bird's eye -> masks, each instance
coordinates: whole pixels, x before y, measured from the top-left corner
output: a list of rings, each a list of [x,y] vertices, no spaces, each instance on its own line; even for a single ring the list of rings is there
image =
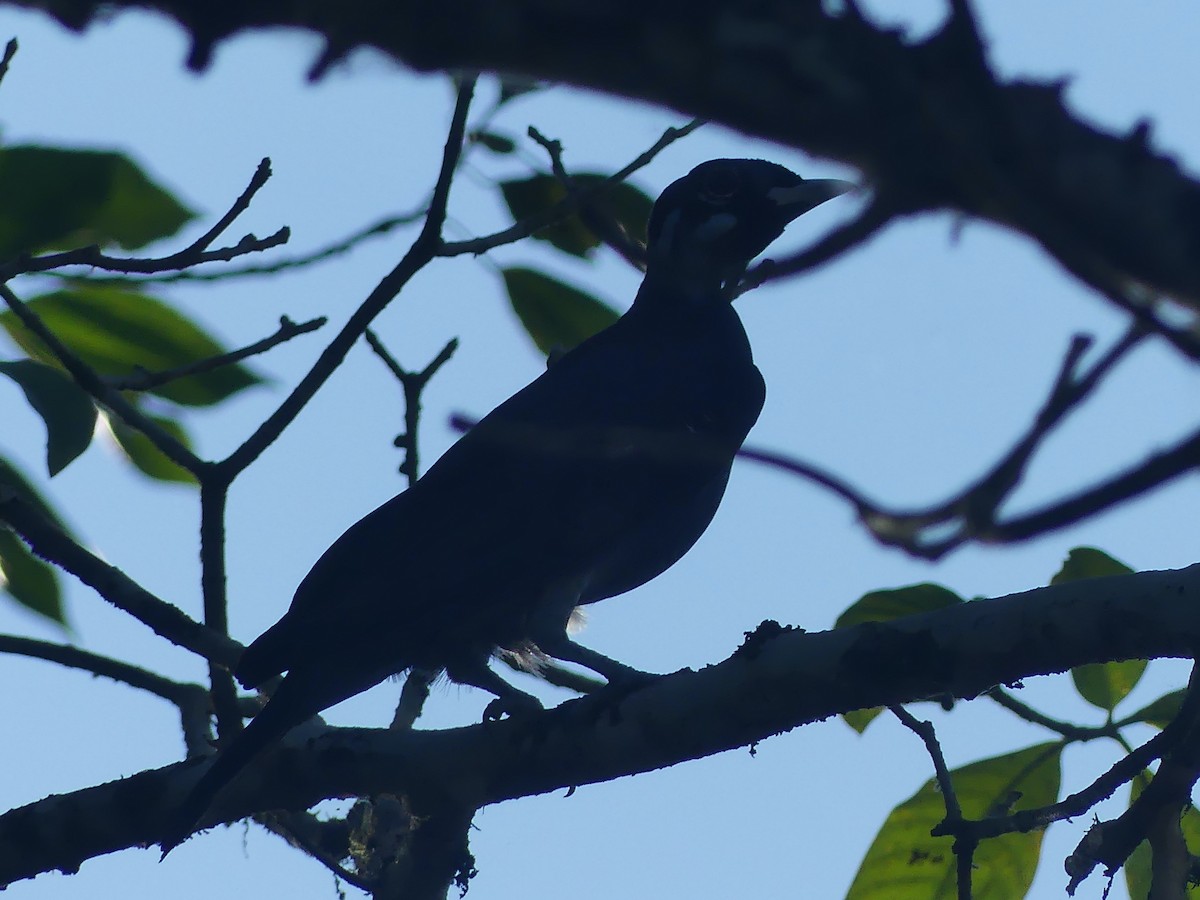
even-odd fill
[[[722,204],[729,200],[738,190],[740,186],[740,180],[736,172],[730,168],[718,168],[707,174],[700,191],[700,199],[706,203],[715,204]]]

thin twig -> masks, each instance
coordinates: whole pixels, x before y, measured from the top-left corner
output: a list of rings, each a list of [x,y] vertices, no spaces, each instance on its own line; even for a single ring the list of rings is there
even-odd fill
[[[395,438],[395,445],[405,452],[400,468],[409,486],[416,482],[420,474],[419,451],[419,433],[422,393],[429,380],[451,357],[458,347],[458,339],[453,337],[421,372],[411,372],[403,368],[382,343],[374,331],[368,328],[365,332],[367,342],[401,384],[404,395],[405,432]],[[413,669],[406,677],[391,728],[410,728],[419,716],[428,697],[433,675]]]
[[[148,391],[179,379],[215,370],[265,352],[300,335],[315,331],[327,323],[327,317],[320,317],[298,324],[285,316],[280,319],[279,329],[274,334],[240,349],[183,365],[172,369],[153,372],[141,370],[126,376],[104,377],[104,381],[115,390]]]
[[[178,708],[186,751],[189,758],[209,753],[209,693],[199,685],[175,681],[137,666],[75,647],[11,635],[0,635],[0,652],[44,660],[107,678],[165,699]]]
[[[29,502],[0,485],[0,516],[29,546],[36,555],[60,567],[94,589],[108,602],[135,618],[172,643],[205,657],[232,666],[242,651],[240,644],[192,619],[176,607],[155,596],[115,567],[100,559],[77,543],[49,520]]]
[[[1171,448],[1153,454],[1118,475],[1082,490],[1066,498],[997,524],[978,536],[981,540],[996,544],[1016,542],[1061,528],[1166,484],[1196,468],[1200,461],[1200,428]]]
[[[1145,328],[1135,322],[1086,373],[1078,374],[1078,368],[1081,358],[1093,341],[1086,335],[1075,335],[1065,355],[1052,390],[1025,434],[992,470],[967,491],[961,505],[968,529],[986,529],[994,522],[997,509],[1019,483],[1031,459],[1053,430],[1057,428],[1069,414],[1079,407],[1121,360],[1125,358],[1146,336]]]
[[[249,206],[254,197],[271,176],[271,163],[269,157],[264,157],[260,162],[248,185],[222,217],[206,232],[194,241],[193,244],[176,254],[178,259],[185,259],[190,255],[206,250]]]
[[[878,508],[846,482],[818,467],[782,453],[754,447],[743,446],[737,453],[737,457],[766,465],[808,480],[830,491],[855,507],[859,515],[864,515]]]
[[[112,411],[127,424],[141,432],[167,457],[199,478],[209,466],[167,430],[135,407],[116,390],[110,388],[103,378],[60,341],[38,316],[5,285],[0,283],[0,296],[25,327],[41,340],[82,389],[98,402]]]
[[[961,807],[954,789],[952,778],[934,728],[931,722],[917,719],[899,704],[888,707],[892,714],[923,741],[934,767],[936,780],[946,809],[946,815],[942,824],[955,835],[953,850],[957,865],[957,897],[961,900],[970,900],[972,893],[973,858],[979,840],[958,830],[964,820]]]
[[[516,242],[551,224],[558,222],[577,211],[582,199],[601,194],[613,184],[621,182],[653,160],[660,152],[672,143],[691,133],[705,123],[701,120],[694,120],[679,128],[668,128],[653,145],[605,181],[579,190],[575,196],[569,195],[539,214],[528,217],[508,228],[487,236],[461,241],[444,243],[438,252],[439,256],[454,256],[465,254],[479,255],[496,247]]]
[[[420,474],[418,433],[420,421],[422,392],[430,379],[451,357],[458,347],[458,338],[451,339],[428,365],[419,372],[411,372],[403,368],[390,353],[371,329],[366,329],[365,336],[367,342],[401,384],[404,393],[405,413],[405,431],[395,439],[395,445],[406,452],[399,470],[405,477],[409,485],[414,484]]]
[[[1200,692],[1196,691],[1197,672],[1194,668],[1187,695],[1178,715],[1164,730],[1119,760],[1107,771],[1094,780],[1092,784],[1058,802],[1042,807],[1017,811],[1007,816],[997,816],[960,824],[960,828],[969,828],[978,840],[982,840],[1014,832],[1025,832],[1045,827],[1053,822],[1082,816],[1148,767],[1153,761],[1162,757],[1181,741],[1195,722],[1200,711]],[[951,828],[937,825],[931,834],[938,836],[955,833]]]
[[[552,172],[563,187],[569,197],[574,197],[578,205],[577,214],[585,226],[629,263],[640,271],[644,271],[646,267],[646,248],[629,237],[624,228],[599,201],[600,195],[584,192],[566,170],[562,157],[563,149],[560,141],[547,138],[534,127],[530,125],[527,133],[536,142],[545,149],[551,161]]]
[[[88,279],[90,283],[132,283],[138,285],[153,283],[196,282],[213,282],[249,276],[271,275],[316,264],[345,254],[372,237],[386,235],[398,227],[415,222],[423,217],[428,205],[427,201],[414,211],[384,218],[345,237],[311,252],[267,263],[225,268],[218,271],[194,271],[189,269],[176,272],[157,274],[134,278],[93,276]]]
[[[220,471],[212,471],[201,481],[200,504],[200,550],[203,605],[205,626],[224,636],[228,635],[226,579],[226,549],[225,516],[229,484]],[[230,666],[220,661],[210,660],[208,668],[214,710],[216,714],[219,738],[226,741],[242,729],[242,718]]]
[[[467,117],[474,88],[474,79],[467,79],[461,85],[444,149],[442,163],[422,231],[399,264],[380,281],[322,353],[315,364],[272,415],[239,447],[218,465],[230,480],[249,465],[283,432],[341,363],[350,349],[374,319],[395,297],[414,275],[438,255],[442,245],[441,230],[444,223],[451,180],[462,149]]]
[[[248,206],[254,196],[271,175],[270,160],[265,157],[260,163],[249,184],[229,209],[212,227],[189,246],[178,252],[162,258],[111,257],[102,253],[98,245],[38,256],[22,255],[0,268],[0,281],[6,281],[16,275],[48,271],[68,266],[81,265],[113,272],[152,273],[181,269],[211,261],[227,261],[237,257],[266,250],[284,243],[290,238],[290,230],[285,226],[269,237],[260,239],[251,234],[245,235],[237,244],[214,250],[207,249]]]
[[[367,894],[374,895],[376,885],[371,881],[344,867],[338,859],[324,849],[322,831],[333,823],[322,822],[310,813],[279,810],[255,816],[255,821],[300,849],[331,871],[334,875]]]
[[[40,659],[107,678],[152,694],[176,705],[194,702],[198,697],[207,705],[207,697],[204,689],[196,684],[175,681],[141,667],[72,646],[0,633],[0,653],[17,655]]]
[[[1073,742],[1085,742],[1099,738],[1115,738],[1121,733],[1115,722],[1100,726],[1080,726],[1066,721],[1058,720],[1044,714],[1014,697],[1000,687],[996,687],[986,692],[987,696],[999,705],[1009,710],[1025,721],[1042,726]]]
[[[1160,822],[1164,808],[1172,811],[1178,828],[1178,812],[1188,801],[1200,770],[1200,665],[1194,664],[1184,701],[1178,714],[1159,735],[1135,752],[1141,765],[1136,768],[1126,764],[1127,780],[1145,772],[1148,764],[1154,757],[1162,760],[1158,773],[1125,812],[1112,821],[1094,823],[1066,862],[1070,879],[1067,890],[1070,895],[1098,864],[1103,864],[1110,875],[1122,866],[1134,850]],[[1143,751],[1151,744],[1156,744],[1156,754],[1148,760]],[[1121,763],[1127,763],[1135,754],[1130,754]]]
[[[3,55],[0,59],[0,83],[8,72],[9,66],[19,47],[18,40],[14,37],[7,42]]]
[[[155,259],[110,257],[102,253],[98,245],[37,257],[22,256],[0,269],[0,279],[7,280],[18,275],[44,272],[70,266],[82,266],[112,272],[131,273],[152,273],[174,270],[210,262],[228,261],[253,253],[261,252],[286,243],[290,237],[290,229],[284,227],[266,238],[258,238],[251,234],[246,235],[236,244],[212,250],[199,251],[185,255],[181,252],[167,257]]]
[[[953,787],[951,776],[933,726],[931,722],[917,719],[902,706],[897,704],[888,706],[889,711],[923,741],[934,765],[936,779],[946,807],[948,819],[962,820],[962,810]]]
[[[1172,449],[1152,456],[1138,466],[1106,482],[1031,513],[997,522],[996,511],[1018,486],[1030,461],[1052,432],[1097,389],[1107,375],[1144,339],[1146,331],[1137,321],[1084,373],[1076,371],[1089,339],[1078,336],[1070,344],[1050,392],[1027,430],[989,471],[950,500],[928,508],[909,511],[887,509],[837,477],[807,463],[782,454],[747,448],[738,455],[787,471],[828,489],[849,503],[877,540],[922,558],[937,559],[970,540],[992,543],[1008,543],[1062,527],[1181,475],[1200,463],[1200,430]]]

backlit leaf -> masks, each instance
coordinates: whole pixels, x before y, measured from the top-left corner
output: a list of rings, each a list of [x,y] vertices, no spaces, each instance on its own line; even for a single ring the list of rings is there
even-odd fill
[[[1128,858],[1123,868],[1130,900],[1148,900],[1152,878],[1152,857],[1150,844],[1143,840]],[[1200,846],[1200,812],[1190,803],[1184,808],[1180,821],[1181,832],[1190,853],[1195,854]],[[1131,781],[1131,802],[1139,796],[1149,784],[1153,776],[1148,772],[1143,772]],[[1200,898],[1200,886],[1188,883],[1183,894],[1176,895],[1165,891],[1168,896],[1185,896],[1189,898]]]
[[[847,896],[848,900],[895,900],[909,897],[924,900],[951,900],[956,897],[956,865],[950,837],[932,837],[929,832],[946,817],[945,800],[932,778],[912,797],[893,810],[869,848]],[[1060,744],[1044,744],[968,765],[951,773],[953,787],[966,817],[977,818],[1050,804],[1057,799],[1060,780]],[[1026,896],[1037,867],[1043,834],[1039,830],[1026,833],[1014,833],[981,842],[974,855],[973,900],[1012,900]]]
[[[68,348],[102,375],[125,376],[140,368],[153,373],[221,355],[226,350],[192,321],[156,298],[120,288],[80,284],[31,299],[27,304]],[[262,380],[242,364],[231,364],[172,381],[151,391],[177,403],[193,406],[210,406]],[[52,365],[58,364],[47,348],[9,310],[0,314],[0,325],[30,357]]]
[[[141,432],[131,428],[114,417],[110,417],[109,424],[119,449],[136,468],[149,477],[161,481],[192,485],[196,483],[193,475],[166,456]],[[153,416],[149,417],[190,449],[190,439],[183,427],[177,422],[166,417]]]
[[[548,354],[553,350],[569,350],[617,320],[618,314],[606,304],[592,296],[537,271],[525,268],[515,267],[501,270],[512,307],[527,332],[541,351]]]
[[[899,588],[868,592],[845,610],[836,620],[835,627],[842,628],[867,622],[888,621],[910,615],[938,610],[964,602],[957,594],[945,587],[932,583],[921,583]]]
[[[47,429],[47,467],[52,477],[88,448],[93,434],[97,413],[91,398],[59,369],[31,360],[0,361],[0,373],[9,377],[22,388],[29,403],[42,418]]]
[[[1126,660],[1117,662],[1083,665],[1072,670],[1072,677],[1078,693],[1089,703],[1110,712],[1124,699],[1140,680],[1147,664],[1145,660]],[[1131,574],[1133,569],[1098,549],[1089,547],[1078,547],[1070,550],[1060,570],[1051,580],[1052,585],[1094,578]]]
[[[644,243],[646,238],[646,226],[653,203],[643,191],[626,183],[619,183],[606,188],[603,192],[593,195],[590,201],[600,213],[620,224],[633,240]],[[500,189],[513,217],[517,221],[545,211],[566,197],[568,192],[555,176],[542,174],[523,179],[501,182]],[[578,257],[585,257],[602,241],[576,213],[535,233],[533,238],[548,241],[562,251]],[[581,188],[593,187],[607,180],[607,176],[593,173],[573,175],[573,181]]]
[[[0,220],[0,261],[24,252],[71,248],[93,244],[117,245],[126,250],[138,249],[151,241],[175,234],[194,214],[168,192],[149,179],[138,166],[122,153],[34,146],[13,146],[0,149]]]
[[[63,627],[67,626],[57,574],[51,566],[33,555],[21,539],[12,532],[0,526],[0,580],[4,593],[23,607],[44,617]]]

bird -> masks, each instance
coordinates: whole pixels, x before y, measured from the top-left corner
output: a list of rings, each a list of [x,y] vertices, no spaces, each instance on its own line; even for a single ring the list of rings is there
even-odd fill
[[[662,191],[647,221],[646,274],[629,310],[608,327],[575,347],[471,428],[414,484],[350,527],[314,564],[283,617],[246,648],[233,673],[247,690],[284,676],[261,711],[220,751],[180,805],[162,842],[163,856],[191,834],[223,788],[267,746],[324,709],[404,672],[443,673],[451,680],[493,693],[487,717],[527,715],[541,709],[539,700],[509,684],[488,666],[496,654],[573,662],[602,676],[611,685],[635,687],[654,677],[575,642],[566,628],[577,608],[631,591],[674,566],[708,528],[724,495],[734,457],[764,407],[765,385],[732,299],[750,263],[798,216],[855,186],[836,179],[805,179],[779,164],[757,159],[715,159],[700,164]]]

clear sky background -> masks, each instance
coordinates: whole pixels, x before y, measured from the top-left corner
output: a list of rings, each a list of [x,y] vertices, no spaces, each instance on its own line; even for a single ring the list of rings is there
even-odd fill
[[[1122,333],[1124,317],[1068,278],[1026,238],[942,214],[898,223],[867,246],[804,278],[754,292],[738,302],[770,393],[749,443],[817,461],[884,502],[920,504],[942,499],[984,470],[1025,427],[1053,379],[1072,333],[1094,334],[1101,349]],[[261,156],[272,157],[275,175],[233,232],[293,229],[287,254],[319,247],[385,215],[416,207],[433,183],[453,96],[445,77],[415,76],[376,54],[357,54],[314,87],[304,77],[320,46],[310,35],[272,31],[222,44],[208,73],[185,72],[186,36],[165,19],[126,14],[78,38],[40,16],[0,9],[0,41],[17,35],[22,48],[0,90],[2,140],[126,150],[202,215],[189,235],[201,232],[244,187]],[[835,719],[744,749],[658,773],[493,807],[480,813],[470,840],[480,869],[470,897],[841,897],[884,816],[931,775],[921,742],[886,716],[861,737]],[[765,617],[819,631],[865,591],[931,580],[969,596],[995,596],[1046,584],[1071,546],[1096,545],[1138,569],[1173,568],[1197,561],[1195,476],[1094,520],[1014,549],[963,549],[935,566],[878,546],[860,531],[846,505],[795,478],[741,463],[717,521],[689,556],[650,586],[592,609],[585,643],[640,668],[664,672],[721,661]],[[229,582],[233,636],[248,642],[279,617],[309,566],[348,525],[399,490],[400,388],[362,344],[290,429],[234,487],[229,508]],[[1153,122],[1153,142],[1193,168],[1200,146],[1195,103],[1200,6],[1181,0],[1142,5],[1022,2],[984,3],[980,16],[998,68],[1007,77],[1070,78],[1069,104],[1093,123],[1123,133],[1144,117]],[[610,253],[577,265],[527,241],[484,258],[440,261],[418,276],[375,324],[401,362],[419,369],[454,335],[462,347],[426,393],[422,457],[429,463],[454,440],[449,413],[482,414],[537,375],[544,363],[509,311],[496,264],[539,265],[625,309],[639,275]],[[174,762],[183,752],[175,710],[158,699],[43,662],[0,657],[1,809]],[[163,294],[234,347],[272,333],[279,317],[330,316],[331,325],[254,361],[271,382],[188,422],[204,455],[223,457],[271,412],[362,298],[408,247],[412,231],[373,241],[336,263],[286,276],[209,286],[172,286]],[[5,898],[335,897],[331,875],[260,828],[235,825],[190,840],[160,865],[157,850],[134,850],[86,862],[78,876],[47,875],[11,887]],[[97,444],[45,488],[80,534],[107,558],[162,597],[199,617],[196,492],[144,481]],[[1137,459],[1195,427],[1200,417],[1200,375],[1155,343],[1140,348],[1044,452],[1010,508],[1030,507]],[[510,104],[494,125],[520,137],[530,123],[563,142],[572,169],[615,170],[684,116],[558,87]],[[68,579],[69,609],[78,645],[184,678],[202,679],[203,666]],[[664,153],[634,181],[653,195],[704,158],[766,156],[808,176],[855,177],[844,168],[710,125]],[[981,699],[933,716],[952,766],[1052,738]],[[478,151],[453,190],[449,236],[482,235],[508,223],[490,179],[547,167],[541,151],[527,141],[523,157],[500,159]],[[14,385],[0,380],[0,450],[42,472],[43,428]],[[1062,896],[1062,861],[1088,827],[1083,819],[1050,830],[1033,896]],[[477,722],[488,695],[451,686],[434,692],[423,727]],[[1101,722],[1062,678],[1030,680],[1021,698],[1082,722]],[[853,212],[856,200],[837,200],[797,222],[771,251],[777,256],[813,240]],[[336,724],[384,725],[399,689],[390,682],[331,711]],[[1119,757],[1119,748],[1099,742],[1065,754],[1064,790],[1080,788]],[[1183,683],[1184,666],[1157,662],[1124,710]],[[0,604],[0,630],[58,640],[62,635],[9,604]],[[941,4],[906,4],[916,34],[939,20]],[[1104,881],[1093,875],[1080,896],[1100,897]],[[485,79],[480,110],[496,88]]]

